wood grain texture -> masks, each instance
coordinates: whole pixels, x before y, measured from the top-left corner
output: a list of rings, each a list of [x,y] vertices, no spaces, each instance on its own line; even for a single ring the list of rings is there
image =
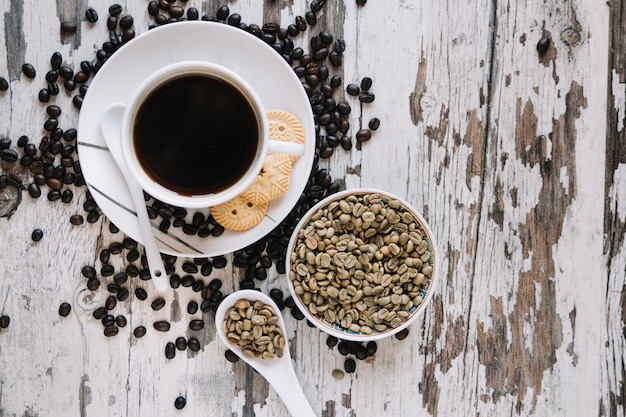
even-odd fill
[[[330,71],[342,76],[344,86],[371,76],[376,100],[368,105],[346,96],[352,108],[351,135],[377,116],[382,125],[360,149],[338,150],[320,164],[347,187],[375,187],[399,194],[421,210],[433,229],[441,252],[441,281],[429,310],[411,327],[407,340],[382,339],[373,364],[358,361],[356,372],[336,381],[330,372],[343,368],[344,356],[326,346],[326,335],[285,313],[294,364],[305,395],[318,415],[326,417],[411,416],[622,416],[625,409],[626,295],[624,235],[626,79],[624,36],[626,24],[623,1],[594,4],[583,0],[498,2],[489,0],[426,2],[416,0],[372,1],[361,7],[351,0],[329,1],[318,15],[318,23],[295,41],[307,50],[309,38],[324,28],[347,42],[342,67]],[[68,204],[30,198],[26,192],[13,216],[0,218],[0,313],[11,316],[9,329],[0,329],[0,417],[65,415],[72,417],[205,415],[231,417],[288,416],[287,411],[271,387],[246,364],[226,362],[210,313],[187,314],[187,303],[199,296],[187,287],[165,293],[166,308],[154,312],[149,304],[157,296],[147,282],[131,278],[129,289],[146,288],[149,300],[120,302],[113,312],[129,319],[116,337],[105,338],[102,325],[91,314],[108,296],[106,289],[87,291],[80,269],[87,264],[101,270],[100,251],[125,237],[111,232],[105,215],[92,224],[70,226],[69,215],[83,213],[86,187],[76,187],[74,201]],[[10,91],[0,93],[0,138],[27,135],[37,144],[44,134],[45,106],[35,100],[53,52],[58,50],[75,70],[109,38],[105,23],[111,1],[10,1],[0,3],[0,75],[10,80]],[[190,0],[185,5],[213,15],[224,4],[248,23],[280,22],[283,27],[308,10],[309,0]],[[233,266],[229,255],[227,268],[214,270],[204,281],[221,278],[225,294],[237,290],[242,271]],[[143,34],[151,23],[144,0],[119,1],[135,19],[135,31]],[[199,339],[200,352],[179,351],[171,361],[164,357],[165,344],[181,336]],[[61,93],[54,101],[64,109],[59,121],[64,129],[77,125],[79,113],[71,107],[72,94]],[[80,22],[80,30],[72,37],[59,35],[60,20],[73,18]],[[26,186],[33,176],[15,164],[0,162],[1,173],[14,172]],[[287,288],[284,276],[272,269],[260,288]],[[36,80],[25,79],[19,68],[28,61],[39,70]],[[84,20],[85,7],[96,8],[101,20],[93,25]],[[155,320],[171,320],[172,330],[162,334],[151,327]],[[117,272],[129,265],[124,253],[110,257]],[[72,314],[62,319],[56,311],[63,300],[72,303]],[[552,42],[546,54],[538,54],[535,45],[544,36]],[[188,322],[199,317],[207,323],[201,331],[189,330]],[[181,394],[188,400],[184,410],[174,410],[174,399]],[[131,331],[141,324],[149,328],[145,337],[136,339]],[[30,241],[33,228],[45,231],[41,242]]]

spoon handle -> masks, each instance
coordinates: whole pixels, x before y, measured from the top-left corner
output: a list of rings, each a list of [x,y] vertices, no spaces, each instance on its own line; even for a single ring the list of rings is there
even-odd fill
[[[167,281],[163,262],[155,239],[152,235],[151,226],[145,205],[145,201],[143,197],[143,190],[135,180],[129,174],[127,181],[137,214],[140,227],[142,231],[143,242],[148,263],[148,267],[151,273],[152,279],[156,289],[160,292],[164,292],[167,288]]]
[[[315,413],[312,409],[301,387],[294,370],[289,362],[282,372],[270,375],[264,375],[270,384],[281,398],[281,399],[292,416],[297,417],[316,417]]]

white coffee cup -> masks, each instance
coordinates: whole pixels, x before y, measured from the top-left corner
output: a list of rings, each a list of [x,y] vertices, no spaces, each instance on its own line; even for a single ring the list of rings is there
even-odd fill
[[[166,66],[151,74],[135,91],[125,108],[121,125],[121,147],[124,160],[130,172],[144,190],[156,199],[179,207],[192,208],[210,207],[232,199],[242,193],[254,180],[261,170],[267,154],[277,153],[301,156],[305,145],[274,140],[270,138],[268,121],[263,103],[254,90],[246,81],[232,70],[219,65],[204,61],[185,61]],[[151,95],[164,86],[182,79],[195,76],[205,77],[229,85],[241,94],[233,94],[245,98],[247,105],[243,113],[250,111],[256,122],[256,134],[254,146],[247,146],[246,162],[240,172],[234,174],[233,181],[221,189],[198,193],[185,191],[181,193],[181,185],[173,186],[156,176],[152,170],[160,168],[162,164],[145,160],[154,149],[168,148],[173,142],[167,142],[168,147],[148,147],[138,148],[140,134],[135,131],[135,126],[141,118],[142,108],[153,99]],[[221,161],[219,152],[212,149],[220,147],[214,144],[204,149],[205,142],[201,142],[201,150],[186,152],[185,158],[191,158],[210,153],[213,160]],[[170,161],[178,161],[183,168],[191,167],[191,164],[185,164],[177,152],[165,153],[159,157]],[[172,114],[164,114],[160,124],[175,123],[177,109],[172,109]],[[231,151],[222,155],[224,160],[235,154]],[[206,180],[217,179],[220,174],[214,173]],[[208,126],[206,130],[207,137],[211,135],[212,126]],[[218,115],[222,108],[216,108],[211,117]],[[171,141],[184,140],[172,136]],[[224,117],[229,117],[238,112],[232,112]],[[207,103],[206,95],[201,101]],[[213,167],[206,166],[207,171]],[[145,152],[141,149],[151,150]],[[197,162],[195,166],[200,167]]]

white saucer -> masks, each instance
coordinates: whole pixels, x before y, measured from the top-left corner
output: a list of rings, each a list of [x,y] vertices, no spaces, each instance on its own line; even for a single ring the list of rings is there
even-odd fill
[[[78,126],[78,151],[83,174],[94,199],[107,217],[127,235],[141,243],[139,227],[130,196],[123,177],[107,148],[100,130],[100,120],[105,110],[113,103],[128,103],[133,91],[146,76],[165,65],[186,60],[205,60],[222,65],[236,72],[250,83],[261,98],[266,109],[280,109],[288,111],[299,119],[305,132],[305,153],[293,165],[290,187],[285,195],[271,202],[267,215],[256,227],[244,232],[225,231],[222,236],[202,238],[184,234],[180,228],[171,227],[167,234],[159,232],[157,223],[152,224],[161,252],[181,256],[197,257],[227,254],[252,244],[270,232],[287,216],[298,200],[307,182],[315,154],[315,134],[313,118],[308,98],[292,68],[268,45],[259,39],[237,28],[218,23],[197,21],[169,24],[153,29],[137,37],[114,53],[93,79],[81,108]],[[176,109],[172,109],[171,119],[176,119]],[[189,209],[190,214],[198,210]]]

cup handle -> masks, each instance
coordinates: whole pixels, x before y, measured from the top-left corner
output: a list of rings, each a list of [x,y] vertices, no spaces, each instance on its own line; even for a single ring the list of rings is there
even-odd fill
[[[304,144],[300,143],[288,142],[270,139],[268,142],[268,153],[280,154],[284,154],[294,156],[302,156],[304,153]]]

